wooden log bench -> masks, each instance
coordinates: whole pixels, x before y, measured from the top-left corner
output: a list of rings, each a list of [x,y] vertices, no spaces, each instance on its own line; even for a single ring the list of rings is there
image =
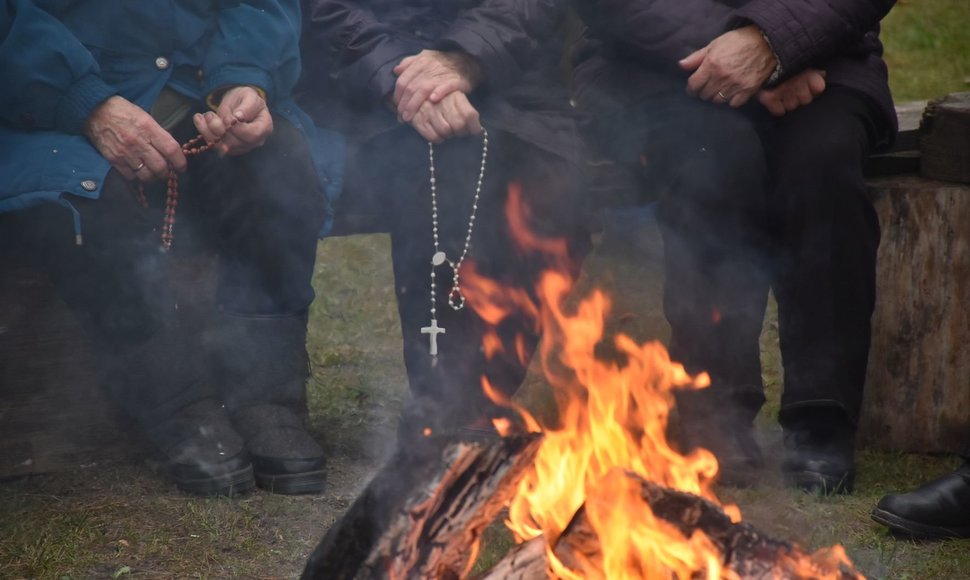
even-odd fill
[[[970,434],[970,270],[970,177],[963,183],[937,180],[917,173],[920,164],[918,126],[923,104],[900,108],[904,126],[896,151],[872,159],[871,187],[883,228],[878,277],[879,300],[873,321],[874,335],[859,442],[875,448],[928,452],[951,452],[964,448]],[[111,404],[100,391],[97,360],[80,327],[43,274],[24,265],[17,257],[15,241],[0,242],[0,478],[77,469],[88,464],[128,458],[138,451]],[[944,165],[947,179],[960,176],[960,157]],[[942,135],[952,135],[950,120],[935,125]],[[201,271],[190,265],[182,276],[193,281]],[[934,148],[939,142],[926,133],[921,146]],[[623,181],[613,181],[603,187],[624,187]],[[661,254],[654,249],[649,250],[654,261]]]
[[[970,446],[970,93],[959,93],[929,104],[918,129],[919,173],[874,178],[869,183],[882,228],[877,274],[877,304],[873,319],[873,336],[860,429],[860,444],[874,448],[922,452],[959,452]],[[903,129],[911,131],[911,121],[901,114]]]

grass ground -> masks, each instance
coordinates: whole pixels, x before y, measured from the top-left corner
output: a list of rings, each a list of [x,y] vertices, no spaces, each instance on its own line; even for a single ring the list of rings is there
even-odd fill
[[[175,492],[147,463],[101,465],[69,473],[36,477],[0,484],[0,578],[289,578],[297,576],[310,549],[356,496],[393,441],[395,415],[407,395],[386,236],[375,235],[322,241],[315,280],[318,295],[311,314],[309,346],[313,371],[309,389],[313,432],[324,441],[330,457],[330,489],[320,496],[289,498],[259,492],[237,500],[189,498]],[[867,518],[872,506],[887,491],[908,489],[953,467],[954,458],[862,452],[856,494],[843,498],[816,498],[784,488],[774,468],[767,470],[762,484],[750,490],[725,490],[724,498],[738,503],[748,520],[769,533],[815,548],[841,542],[865,575],[886,580],[941,580],[970,578],[970,542],[918,542],[894,538]],[[885,37],[894,93],[900,101],[931,98],[959,90],[970,90],[964,82],[970,75],[970,3],[965,0],[901,0],[885,23]],[[587,263],[585,283],[605,287],[615,298],[611,327],[641,340],[666,337],[667,330],[659,309],[660,274],[655,261],[656,239],[648,234],[606,231],[599,252]],[[777,451],[779,436],[774,420],[781,381],[774,313],[768,312],[763,339],[765,381],[771,396],[759,422],[759,435],[768,451]],[[497,526],[488,534],[482,560],[494,560],[508,547],[509,537]],[[528,406],[543,405],[541,378],[532,376],[521,398]]]
[[[936,98],[953,92],[970,91],[970,3],[965,0],[898,0],[896,5],[883,22],[882,38],[886,47],[886,60],[889,67],[891,88],[898,102]]]

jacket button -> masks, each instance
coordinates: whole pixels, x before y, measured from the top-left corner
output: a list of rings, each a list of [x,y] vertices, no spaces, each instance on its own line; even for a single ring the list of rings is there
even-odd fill
[[[155,65],[158,70],[166,70],[170,64],[169,60],[165,57],[160,57],[155,58]]]
[[[89,192],[94,191],[97,187],[97,183],[93,180],[83,180],[80,185],[83,189]]]

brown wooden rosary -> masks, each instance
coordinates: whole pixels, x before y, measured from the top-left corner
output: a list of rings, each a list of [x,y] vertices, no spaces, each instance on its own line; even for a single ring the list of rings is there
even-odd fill
[[[170,166],[168,170],[165,208],[161,238],[163,251],[168,251],[171,247],[174,237],[174,227],[179,195],[179,180],[178,173]],[[221,138],[205,144],[203,135],[199,134],[181,146],[181,151],[187,158],[210,150],[219,144]],[[147,209],[149,205],[144,192],[144,186],[143,182],[138,182],[136,192],[136,199],[141,206]],[[229,124],[226,134],[239,121],[233,118]]]

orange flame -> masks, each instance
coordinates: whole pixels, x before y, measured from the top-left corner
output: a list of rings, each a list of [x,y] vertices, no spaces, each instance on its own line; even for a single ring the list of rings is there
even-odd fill
[[[631,578],[656,577],[660,570],[673,571],[685,578],[716,563],[713,573],[720,578],[720,552],[701,534],[686,539],[670,525],[654,518],[637,491],[616,474],[628,470],[667,487],[688,492],[716,501],[710,484],[718,469],[714,456],[703,449],[684,457],[669,446],[665,434],[675,388],[703,388],[710,383],[706,374],[691,378],[681,365],[671,361],[664,347],[656,342],[639,345],[624,335],[617,336],[613,345],[624,364],[595,357],[595,348],[603,339],[604,322],[608,309],[608,299],[598,291],[580,303],[575,315],[569,316],[560,309],[570,283],[562,274],[546,273],[540,283],[544,336],[541,362],[559,402],[558,427],[543,426],[545,437],[532,469],[523,479],[510,507],[508,526],[519,542],[541,535],[557,539],[580,507],[585,505],[603,550],[602,570],[583,569],[578,577]],[[557,576],[572,577],[550,550],[549,557]]]
[[[514,312],[532,316],[543,333],[539,361],[557,399],[556,425],[546,425],[493,389],[486,379],[481,382],[485,392],[494,402],[517,409],[528,430],[545,434],[533,466],[523,478],[509,506],[507,525],[519,542],[544,535],[551,574],[561,578],[706,578],[710,580],[737,577],[734,572],[723,566],[724,556],[712,540],[699,531],[688,537],[671,524],[655,516],[632,479],[622,475],[629,471],[665,487],[695,494],[719,504],[711,487],[718,468],[715,457],[703,448],[684,456],[670,447],[665,435],[675,389],[701,389],[710,384],[708,375],[689,376],[682,365],[672,361],[660,342],[638,343],[621,333],[610,341],[616,355],[607,361],[595,354],[604,339],[604,326],[610,302],[602,292],[594,291],[577,305],[574,313],[567,313],[562,305],[573,284],[564,267],[565,242],[536,238],[526,227],[528,211],[521,203],[521,189],[515,184],[509,188],[508,220],[523,252],[546,252],[553,267],[542,275],[536,290],[539,302],[536,306],[525,291],[503,288],[474,271],[462,272],[470,305],[492,325]],[[600,554],[594,559],[577,558],[570,568],[557,558],[552,547],[582,506],[597,537]],[[840,546],[805,558],[800,554],[780,556],[779,568],[806,578],[820,578],[840,565],[851,566]],[[735,523],[742,518],[736,506],[722,506]],[[522,354],[526,350],[519,336],[515,349]],[[486,352],[505,350],[489,343]],[[509,424],[495,425],[505,435]]]

